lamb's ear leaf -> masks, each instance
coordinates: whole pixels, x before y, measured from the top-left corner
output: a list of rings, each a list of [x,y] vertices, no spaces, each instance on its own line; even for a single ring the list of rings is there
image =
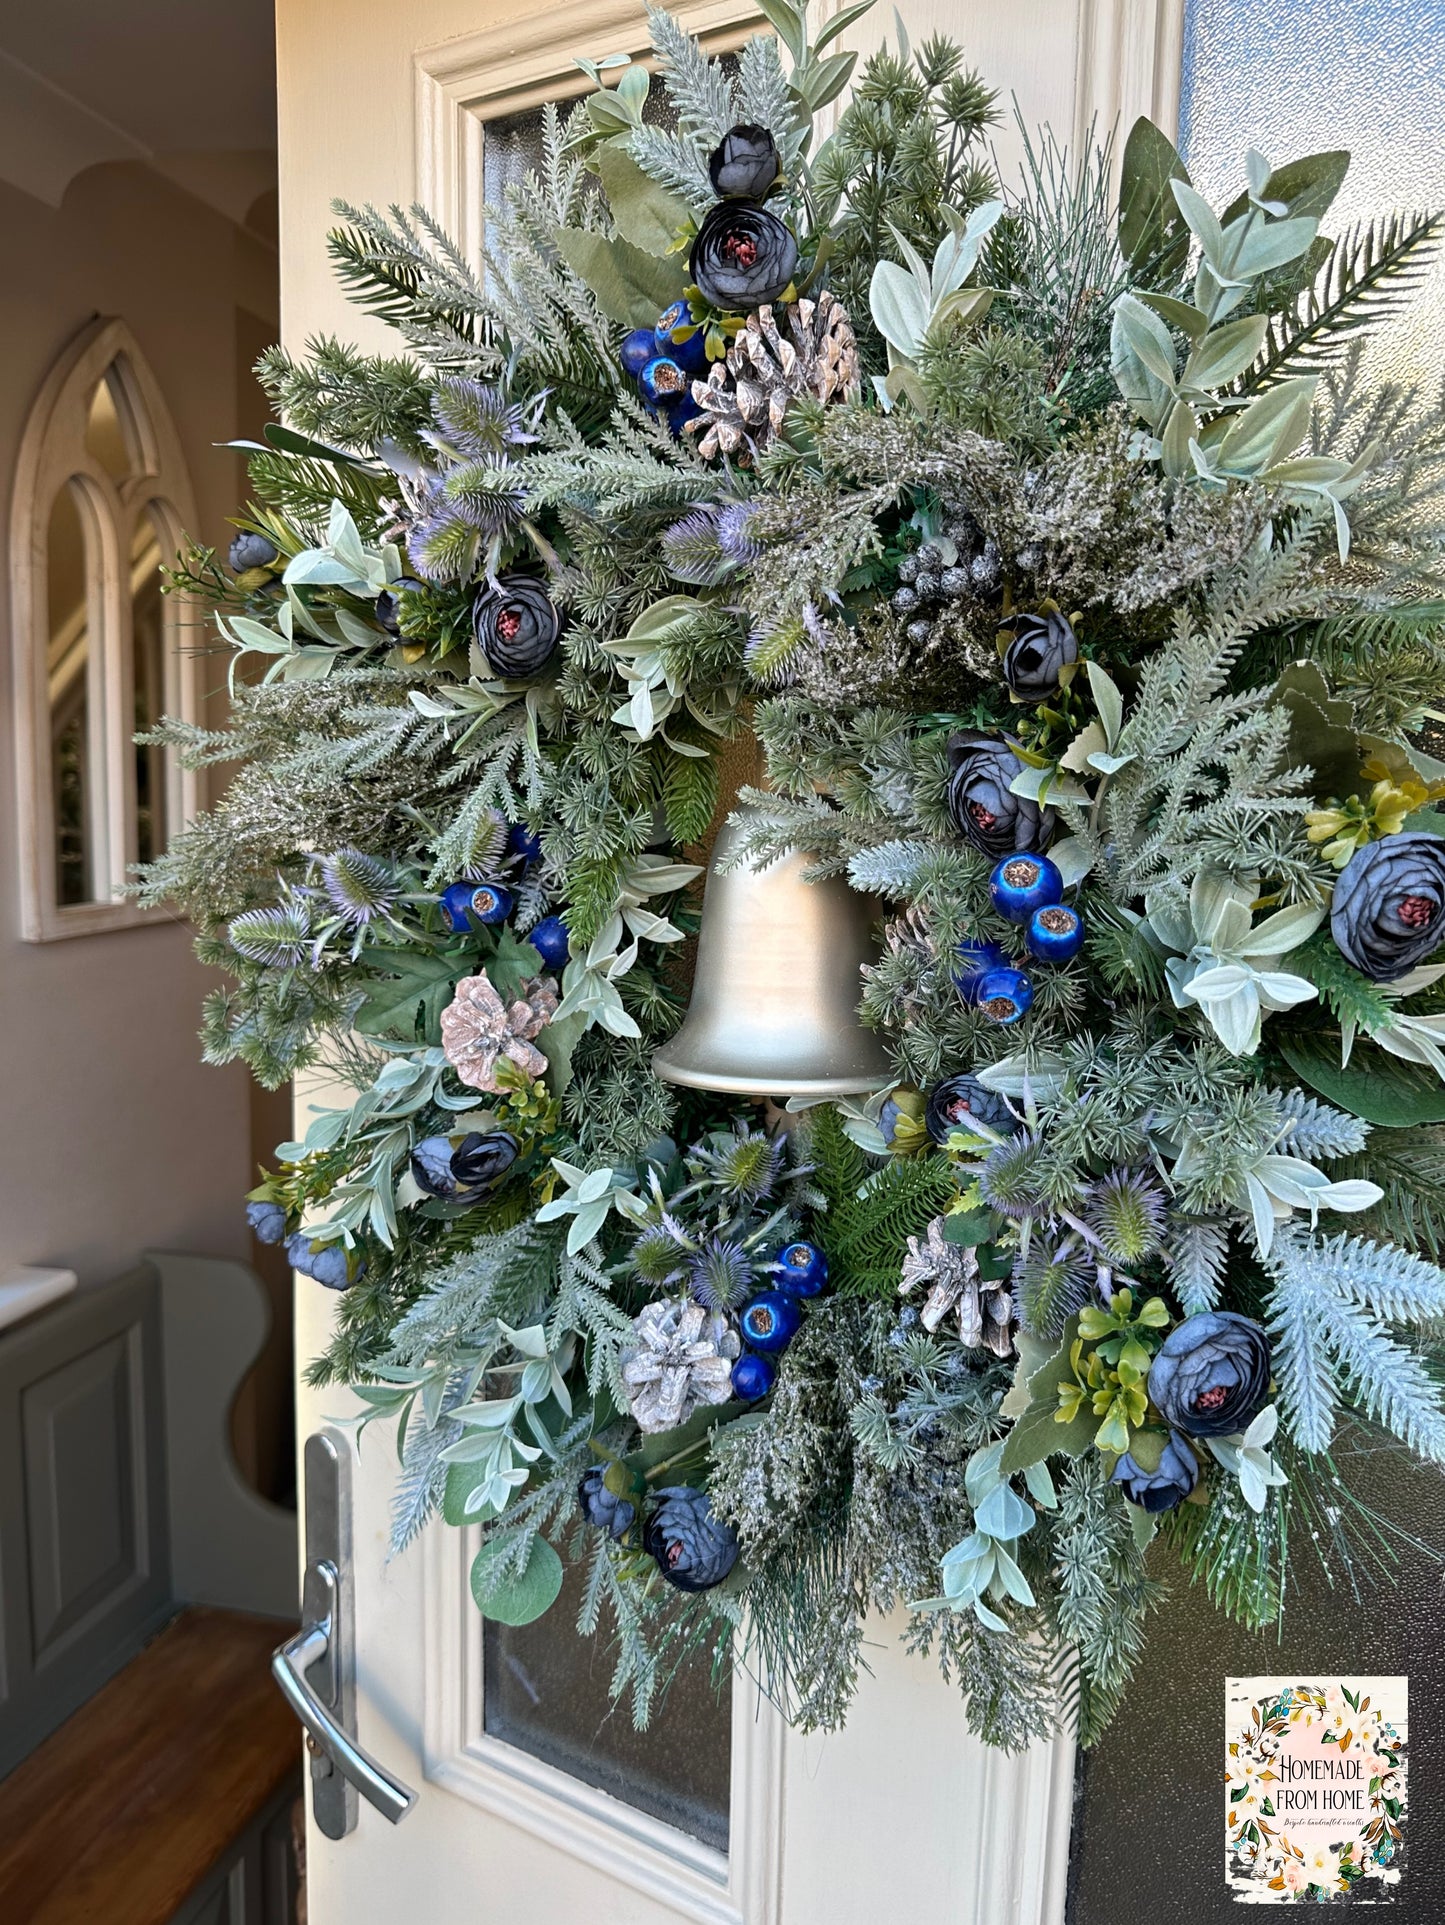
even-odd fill
[[[613,239],[583,230],[560,228],[553,230],[553,239],[565,263],[588,285],[606,316],[628,328],[654,326],[662,311],[683,295],[686,283],[686,266],[681,256],[655,256],[623,239]]]

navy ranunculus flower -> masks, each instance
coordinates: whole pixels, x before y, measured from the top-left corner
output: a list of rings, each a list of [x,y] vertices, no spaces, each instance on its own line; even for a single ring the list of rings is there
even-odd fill
[[[1152,1362],[1148,1382],[1148,1395],[1169,1424],[1191,1436],[1218,1437],[1244,1431],[1267,1402],[1270,1382],[1270,1344],[1261,1324],[1233,1312],[1211,1311],[1187,1318],[1170,1332]]]
[[[1331,935],[1346,960],[1370,980],[1389,983],[1405,975],[1431,955],[1445,937],[1445,840],[1425,833],[1397,833],[1357,849],[1346,865],[1334,889],[1330,921]]]
[[[1041,810],[1035,801],[1012,794],[1009,785],[1022,771],[1024,764],[1004,740],[984,733],[964,730],[949,737],[948,752],[951,771],[946,794],[948,811],[959,832],[980,852],[997,860],[1014,852],[1043,850],[1052,838],[1056,820],[1054,810]]]
[[[958,1073],[941,1079],[926,1093],[925,1124],[932,1141],[942,1146],[953,1129],[968,1131],[971,1120],[977,1120],[1000,1135],[1015,1134],[1020,1126],[1003,1097],[988,1089],[970,1073]]]
[[[690,250],[689,271],[698,289],[712,306],[728,313],[743,313],[781,298],[793,281],[800,255],[795,237],[776,216],[750,200],[722,200],[705,217]]]
[[[713,1514],[707,1491],[684,1486],[664,1488],[656,1493],[656,1503],[644,1531],[644,1547],[657,1563],[663,1578],[677,1589],[693,1593],[709,1589],[724,1581],[736,1562],[740,1550],[734,1531]]]
[[[473,627],[476,640],[494,674],[510,679],[531,679],[544,671],[556,650],[561,626],[559,614],[540,582],[530,576],[515,573],[501,576],[493,586],[483,586],[473,604]]]
[[[452,1153],[451,1168],[462,1193],[480,1195],[494,1189],[516,1160],[520,1149],[517,1140],[507,1131],[496,1129],[482,1132],[468,1132]]]
[[[246,1215],[247,1221],[258,1240],[263,1244],[274,1245],[282,1242],[286,1234],[287,1211],[281,1204],[268,1200],[252,1200],[246,1204]]]
[[[781,166],[775,142],[768,130],[753,124],[741,124],[732,128],[710,155],[708,166],[713,189],[721,198],[740,198],[759,202],[765,199],[780,178]]]
[[[1040,702],[1059,692],[1062,670],[1078,661],[1078,644],[1070,622],[1060,613],[1024,614],[1013,622],[1013,637],[1003,657],[1004,680],[1014,695],[1024,702]]]
[[[596,1465],[584,1472],[578,1487],[578,1502],[587,1521],[595,1527],[606,1531],[615,1540],[621,1540],[636,1518],[636,1507],[630,1500],[618,1496],[605,1486],[606,1466]]]
[[[417,1185],[434,1197],[466,1203],[475,1202],[494,1188],[515,1161],[520,1150],[516,1139],[506,1131],[468,1132],[454,1148],[451,1139],[443,1134],[422,1139],[413,1149],[410,1168]]]
[[[233,571],[238,575],[255,568],[269,567],[277,561],[280,552],[273,541],[264,535],[248,531],[241,531],[234,536],[229,545],[228,560]]]
[[[1134,1449],[1119,1458],[1111,1481],[1120,1486],[1126,1499],[1152,1515],[1171,1510],[1191,1494],[1200,1478],[1197,1455],[1186,1440],[1171,1430],[1157,1454],[1157,1462],[1150,1468],[1138,1459],[1152,1457],[1144,1438],[1136,1438]]]

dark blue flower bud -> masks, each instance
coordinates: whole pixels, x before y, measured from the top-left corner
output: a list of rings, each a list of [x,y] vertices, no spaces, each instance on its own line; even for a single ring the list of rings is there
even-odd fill
[[[241,531],[234,536],[229,545],[228,560],[233,571],[238,575],[254,568],[270,567],[278,559],[279,550],[269,538],[259,533]]]
[[[246,1204],[246,1218],[254,1234],[262,1244],[272,1245],[281,1243],[286,1234],[287,1211],[281,1204],[267,1200],[253,1200]]]
[[[597,1528],[604,1530],[616,1541],[621,1541],[636,1517],[636,1507],[632,1502],[615,1494],[606,1485],[607,1466],[595,1465],[586,1471],[580,1481],[578,1489],[579,1504],[588,1522]]]
[[[1154,1515],[1173,1508],[1190,1495],[1199,1480],[1199,1466],[1195,1452],[1185,1440],[1172,1430],[1160,1448],[1153,1468],[1148,1468],[1138,1460],[1154,1456],[1146,1441],[1147,1433],[1135,1439],[1134,1448],[1119,1459],[1111,1481],[1119,1485],[1128,1501]]]

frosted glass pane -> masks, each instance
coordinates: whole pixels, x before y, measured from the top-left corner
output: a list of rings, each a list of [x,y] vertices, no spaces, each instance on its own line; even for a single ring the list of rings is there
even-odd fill
[[[94,868],[90,816],[92,797],[90,594],[90,557],[86,531],[71,484],[58,492],[49,518],[46,552],[48,631],[46,655],[57,905],[70,906],[94,900]]]
[[[484,1725],[487,1733],[723,1851],[728,1843],[731,1732],[730,1693],[726,1676],[719,1690],[712,1682],[710,1652],[698,1653],[682,1667],[646,1733],[635,1732],[627,1704],[612,1705],[607,1687],[616,1661],[605,1634],[585,1639],[574,1632],[582,1588],[580,1567],[572,1567],[553,1610],[529,1626],[513,1628],[487,1623],[484,1640]]]
[[[1256,145],[1275,163],[1310,152],[1345,147],[1353,154],[1350,172],[1325,225],[1332,235],[1370,213],[1445,204],[1445,0],[1231,0],[1187,0],[1180,144],[1195,181],[1216,203],[1242,186],[1244,152]],[[1445,376],[1445,264],[1437,263],[1405,314],[1400,315],[1372,351],[1371,372],[1403,382],[1424,382],[1433,392]]]

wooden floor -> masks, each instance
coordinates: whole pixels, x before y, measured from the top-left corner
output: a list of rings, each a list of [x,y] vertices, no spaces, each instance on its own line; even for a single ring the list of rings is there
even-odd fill
[[[286,1632],[277,1622],[194,1608],[183,1613],[114,1679],[0,1783],[0,1920],[6,1925],[166,1925],[191,1891],[298,1766],[300,1728],[270,1677],[269,1656]]]

